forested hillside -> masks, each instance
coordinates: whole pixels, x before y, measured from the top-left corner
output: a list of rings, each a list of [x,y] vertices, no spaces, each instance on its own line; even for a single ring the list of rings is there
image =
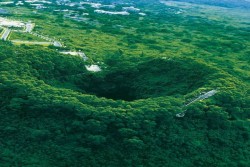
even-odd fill
[[[249,21],[241,10],[235,17],[241,18],[228,20],[226,16],[217,13],[218,7],[205,8],[185,4],[161,3],[143,0],[138,2],[128,1],[130,9],[132,4],[140,9],[140,15],[134,11],[126,15],[106,15],[95,12],[90,3],[80,9],[78,4],[60,5],[50,4],[39,10],[26,2],[22,7],[9,4],[2,8],[10,10],[9,18],[18,20],[22,19],[35,23],[34,32],[45,34],[63,43],[63,47],[25,44],[14,44],[11,40],[19,38],[32,41],[40,38],[31,34],[14,31],[10,34],[10,41],[0,41],[0,167],[197,167],[248,167],[250,163],[250,72],[249,62],[250,46]],[[72,20],[74,12],[82,14],[88,12],[86,23]],[[88,59],[79,56],[61,53],[72,51],[79,52],[83,50]],[[87,70],[89,65],[99,65],[101,70],[97,72]],[[122,10],[121,0],[110,11]],[[74,10],[69,17],[55,10],[66,12]],[[212,91],[216,93],[204,98],[200,98]],[[108,5],[110,0],[101,1]]]
[[[173,58],[169,60],[154,59],[143,62],[138,66],[126,66],[116,69],[114,63],[112,70],[102,74],[91,73],[86,71],[82,73],[84,62],[79,58],[60,55],[53,51],[36,47],[18,47],[1,42],[1,73],[0,77],[1,83],[0,87],[1,93],[1,120],[0,125],[1,133],[1,158],[2,166],[142,166],[222,166],[226,165],[235,166],[247,166],[249,158],[249,127],[249,96],[245,85],[229,74],[213,67],[206,65],[200,60]],[[176,113],[181,112],[183,103],[187,99],[195,96],[197,88],[205,85],[212,87],[221,87],[218,94],[212,98],[193,105],[188,108],[188,114],[183,118],[174,117]],[[139,99],[135,101],[111,100],[97,97],[84,92],[92,92],[109,98],[130,100]],[[198,81],[190,81],[191,78],[197,78],[196,74],[205,76]],[[174,67],[178,67],[183,73],[178,74]],[[126,92],[124,87],[135,90]],[[133,93],[133,99],[129,96],[125,93]],[[149,62],[154,68],[147,69]],[[197,72],[188,75],[189,70]],[[83,73],[75,77],[71,74]],[[141,75],[137,75],[140,71],[145,72]],[[130,77],[136,77],[133,81]],[[118,94],[112,94],[117,90]],[[213,84],[209,80],[213,79]],[[113,93],[105,92],[108,90]],[[117,66],[121,67],[118,62]]]

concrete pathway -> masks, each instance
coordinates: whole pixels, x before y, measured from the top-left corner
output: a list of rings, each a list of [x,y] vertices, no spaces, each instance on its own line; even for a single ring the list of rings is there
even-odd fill
[[[11,30],[7,28],[2,31],[4,31],[0,39],[6,41],[11,31]]]

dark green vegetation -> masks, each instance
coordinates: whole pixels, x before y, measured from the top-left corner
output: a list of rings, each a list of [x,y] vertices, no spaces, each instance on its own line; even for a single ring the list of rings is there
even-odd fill
[[[87,49],[87,55],[92,59],[85,63],[80,57],[59,54],[53,47],[45,48],[38,46],[15,46],[7,42],[0,42],[0,166],[7,167],[11,166],[18,167],[73,167],[92,166],[131,167],[135,166],[182,167],[204,166],[209,167],[247,167],[250,162],[250,148],[249,131],[250,127],[249,64],[249,41],[250,37],[249,28],[246,23],[236,24],[186,14],[178,15],[166,11],[162,4],[155,3],[151,6],[147,4],[138,4],[141,8],[149,10],[143,21],[138,21],[138,16],[110,16],[93,14],[99,22],[103,23],[107,22],[106,26],[92,26],[61,18],[65,22],[53,20],[60,16],[48,15],[49,11],[44,11],[44,16],[33,18],[39,23],[47,22],[49,17],[51,22],[43,27],[38,25],[38,31],[54,34],[65,41],[68,47],[78,49]],[[181,119],[174,116],[183,111],[182,106],[202,93],[213,89],[220,91],[215,96],[188,106],[186,116]],[[83,66],[97,60],[105,62],[101,67],[104,71],[97,73],[90,73]],[[112,26],[117,23],[127,27],[118,31]],[[54,33],[52,27],[63,26]],[[152,13],[157,9],[158,13]]]
[[[86,91],[91,91],[100,96],[103,96],[108,98],[117,99],[130,100],[141,99],[165,96],[171,96],[184,95],[196,90],[202,87],[210,86],[211,85],[206,85],[211,79],[216,83],[218,75],[220,75],[216,70],[216,69],[208,66],[204,63],[195,61],[191,59],[183,58],[176,58],[174,57],[167,60],[163,59],[155,59],[144,62],[136,65],[136,67],[126,67],[130,65],[115,63],[124,60],[124,58],[115,59],[113,56],[112,59],[108,59],[107,64],[110,65],[111,70],[102,78],[100,80],[100,76],[96,76],[92,77],[92,75],[86,78],[85,82],[90,80],[90,83],[87,83],[86,88],[84,83],[81,84]],[[228,76],[224,75],[225,79]]]

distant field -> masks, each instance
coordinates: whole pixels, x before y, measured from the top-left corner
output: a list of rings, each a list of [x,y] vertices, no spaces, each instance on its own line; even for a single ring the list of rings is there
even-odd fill
[[[16,45],[23,45],[21,44],[28,45],[38,45],[46,47],[51,45],[51,43],[49,42],[41,42],[33,41],[35,42],[30,41],[26,41],[16,40],[12,40],[12,44],[13,43]]]
[[[231,26],[235,26],[239,27],[240,26],[244,27],[249,26],[250,22],[250,13],[248,10],[239,8],[228,8],[216,6],[200,4],[190,3],[186,2],[172,1],[166,1],[162,0],[161,2],[166,5],[170,7],[175,7],[179,8],[183,10],[183,15],[190,16],[194,16],[201,17],[220,22],[222,22],[222,21],[226,24],[230,24]]]

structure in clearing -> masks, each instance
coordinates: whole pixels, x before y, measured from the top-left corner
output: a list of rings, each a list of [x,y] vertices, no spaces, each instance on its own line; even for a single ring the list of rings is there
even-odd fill
[[[33,32],[34,27],[35,29],[35,24],[29,21],[30,22],[26,22],[8,19],[3,17],[0,17],[0,28],[4,29],[3,30],[1,34],[0,39],[6,41],[8,40],[14,43],[15,44],[27,44],[32,45],[30,44],[37,45],[44,45],[44,44],[48,45],[52,45],[58,47],[62,47],[63,45],[58,41],[48,37],[45,37],[37,33]],[[27,33],[40,38],[46,41],[47,42],[34,41],[16,40],[9,40],[12,30],[13,32],[22,33]]]

